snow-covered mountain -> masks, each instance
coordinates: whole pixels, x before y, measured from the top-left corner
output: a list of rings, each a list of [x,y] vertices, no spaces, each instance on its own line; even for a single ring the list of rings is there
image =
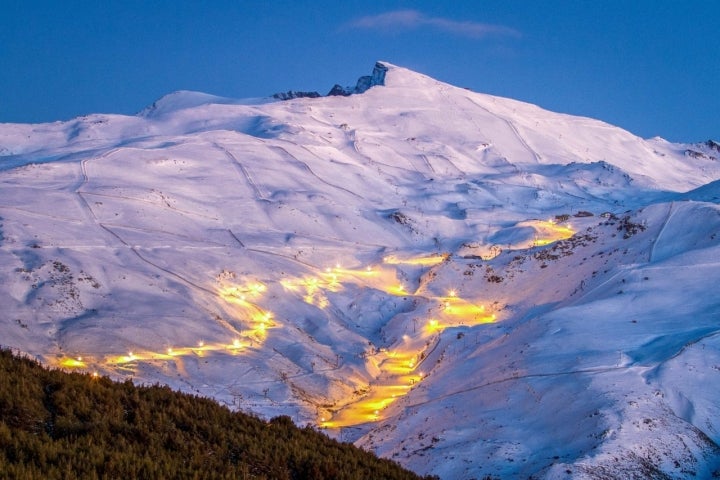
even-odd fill
[[[61,123],[0,126],[0,342],[50,364],[147,382],[160,382],[266,416],[285,414],[398,461],[415,471],[447,478],[707,478],[720,472],[720,237],[720,149],[716,143],[678,145],[658,139],[645,140],[600,121],[549,112],[530,104],[471,92],[384,62],[354,87],[334,88],[339,95],[314,98],[291,94],[241,101],[192,92],[175,92],[135,116],[92,115]]]

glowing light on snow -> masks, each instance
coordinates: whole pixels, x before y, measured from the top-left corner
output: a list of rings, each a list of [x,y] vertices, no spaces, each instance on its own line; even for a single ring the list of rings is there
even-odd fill
[[[299,285],[292,280],[288,279],[284,279],[280,280],[280,282],[281,286],[287,291],[296,291],[299,289]]]
[[[543,246],[572,237],[576,233],[569,224],[562,225],[551,219],[546,221],[532,221],[524,222],[522,223],[533,227],[537,231],[537,235],[533,242],[535,246]]]
[[[243,285],[230,285],[224,286],[218,289],[219,296],[229,303],[239,304],[243,305],[247,303],[247,297],[249,296],[255,298],[260,297],[267,289],[266,285],[261,282],[250,282]]]
[[[86,363],[82,361],[82,357],[75,358],[65,358],[60,361],[60,365],[65,368],[82,368],[86,367]]]
[[[249,287],[250,291],[255,294],[258,295],[262,293],[266,290],[266,286],[263,284],[258,282],[253,284]]]
[[[431,343],[428,339],[448,328],[462,326],[468,327],[497,321],[495,313],[486,312],[486,307],[460,297],[457,289],[450,289],[445,297],[431,297],[436,303],[437,317],[427,319],[421,331],[413,329],[413,334],[407,333],[401,336],[397,347],[389,351],[382,349],[368,358],[368,363],[381,372],[375,377],[379,380],[370,386],[361,398],[352,402],[333,412],[330,418],[326,417],[318,423],[324,428],[339,428],[378,421],[383,417],[382,412],[398,399],[403,397],[426,377],[426,373],[418,370],[425,358],[425,351]],[[408,295],[404,287],[394,284],[384,290],[389,293]]]
[[[427,328],[428,333],[434,333],[442,331],[444,328],[437,319],[430,319],[428,323],[426,328]]]
[[[442,315],[446,326],[474,325],[493,322],[496,318],[492,315],[487,314],[484,305],[477,305],[467,301],[459,297],[454,297],[451,296],[441,299],[442,307]]]
[[[390,265],[405,265],[428,266],[438,265],[449,258],[449,254],[442,255],[438,255],[403,258],[393,255],[383,258],[383,263]]]
[[[425,358],[425,352],[431,344],[431,338],[447,328],[493,322],[497,316],[485,312],[485,307],[462,299],[455,288],[450,288],[445,297],[424,297],[435,303],[435,316],[417,324],[418,319],[413,319],[415,328],[403,334],[395,348],[389,351],[381,348],[366,359],[378,373],[375,383],[363,388],[364,395],[339,409],[318,416],[318,424],[324,428],[335,428],[378,421],[383,417],[382,412],[423,380],[425,373],[417,371]],[[273,312],[264,309],[256,302],[268,288],[264,283],[255,281],[242,284],[225,286],[219,289],[219,297],[238,308],[233,311],[237,321],[249,324],[246,329],[228,343],[207,343],[200,339],[195,346],[184,347],[180,345],[168,346],[158,352],[148,351],[130,351],[125,355],[105,358],[105,364],[120,366],[126,370],[133,367],[124,364],[143,362],[173,361],[186,355],[203,356],[207,354],[241,355],[248,346],[256,347],[264,342],[269,330],[278,327]],[[344,268],[338,261],[334,267],[327,267],[314,276],[300,277],[286,277],[279,281],[286,292],[296,294],[306,302],[322,309],[330,305],[326,291],[339,291],[347,283],[373,288],[392,295],[414,297],[398,279],[396,268],[385,266]],[[446,260],[448,255],[402,258],[391,256],[384,258],[384,265],[416,265],[430,267]],[[63,359],[65,366],[81,368],[86,366],[82,357]]]

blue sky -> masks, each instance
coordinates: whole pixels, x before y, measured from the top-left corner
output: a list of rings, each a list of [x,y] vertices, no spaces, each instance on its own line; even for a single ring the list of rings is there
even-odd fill
[[[263,96],[290,89],[326,92],[336,83],[353,85],[358,76],[370,73],[375,60],[384,60],[475,91],[515,98],[555,111],[598,118],[645,137],[660,136],[675,141],[720,140],[720,2],[713,0],[602,0],[375,1],[371,0],[293,1],[155,1],[4,0],[0,15],[0,122],[40,122],[62,120],[93,112],[133,114],[163,95],[183,88],[236,98]]]

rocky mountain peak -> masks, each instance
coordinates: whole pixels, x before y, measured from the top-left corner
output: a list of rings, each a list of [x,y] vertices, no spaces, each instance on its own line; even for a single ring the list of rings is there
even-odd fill
[[[344,87],[338,84],[333,86],[326,96],[346,96],[363,93],[374,86],[384,85],[385,80],[385,76],[388,70],[387,66],[380,62],[376,62],[371,75],[360,76],[355,86],[348,86]],[[314,98],[320,96],[315,92],[310,92],[310,94],[304,94],[307,92],[288,92],[286,93],[274,94],[272,97],[284,100],[301,97],[310,97]]]

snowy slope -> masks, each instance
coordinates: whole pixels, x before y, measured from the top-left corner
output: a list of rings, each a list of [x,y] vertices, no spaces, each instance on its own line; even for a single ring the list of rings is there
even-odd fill
[[[584,478],[708,477],[720,467],[719,392],[713,385],[720,379],[719,210],[717,144],[677,145],[658,139],[644,140],[603,122],[549,112],[528,104],[460,89],[385,62],[387,72],[362,94],[316,98],[232,100],[194,92],[175,92],[135,116],[94,115],[52,124],[0,126],[0,342],[52,364],[146,382],[158,381],[267,416],[286,414],[399,461],[413,470],[449,478],[515,477]]]

